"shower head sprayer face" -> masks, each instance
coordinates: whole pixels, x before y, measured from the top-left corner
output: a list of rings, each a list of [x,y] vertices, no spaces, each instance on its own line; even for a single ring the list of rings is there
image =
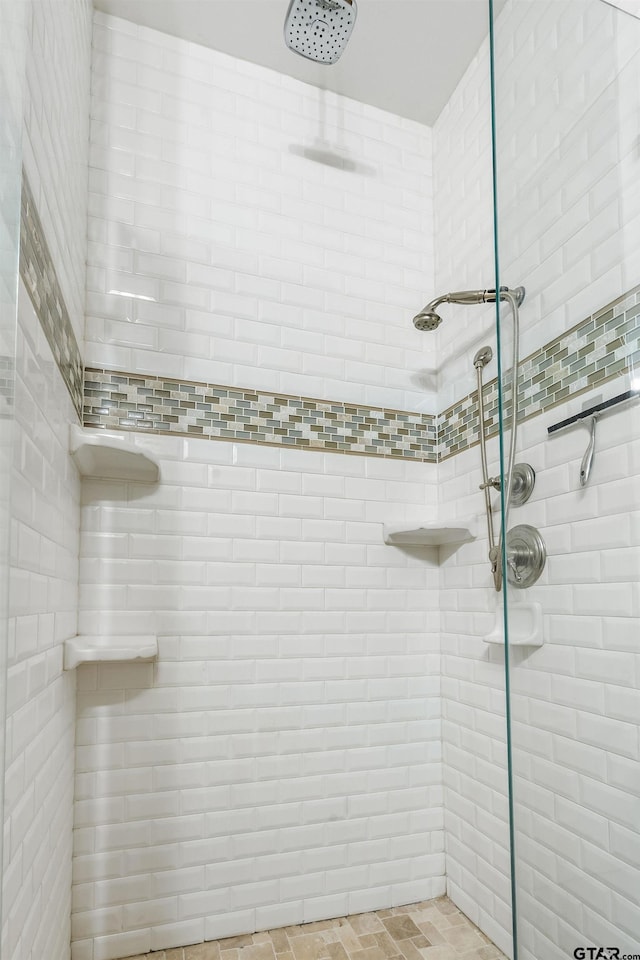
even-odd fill
[[[417,330],[425,332],[428,332],[436,330],[442,322],[442,318],[436,313],[432,311],[423,311],[414,317],[413,322]]]
[[[351,35],[357,15],[357,8],[355,0],[291,0],[285,20],[284,35],[287,46],[295,52],[308,59],[327,64],[335,63],[341,56]]]

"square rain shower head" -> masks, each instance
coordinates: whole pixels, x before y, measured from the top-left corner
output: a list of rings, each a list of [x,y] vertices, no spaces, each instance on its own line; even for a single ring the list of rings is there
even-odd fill
[[[287,46],[295,52],[308,59],[327,64],[335,63],[341,56],[351,35],[357,14],[356,0],[291,0],[284,25],[284,35]]]

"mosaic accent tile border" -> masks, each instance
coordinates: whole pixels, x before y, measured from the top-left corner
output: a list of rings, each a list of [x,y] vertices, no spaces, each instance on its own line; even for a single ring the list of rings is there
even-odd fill
[[[325,451],[437,462],[436,418],[432,415],[361,406],[353,404],[241,389],[226,386],[117,372],[92,368],[85,371],[84,426],[248,442]]]
[[[535,417],[572,398],[602,385],[640,366],[640,285],[599,310],[523,360],[520,365],[518,381],[518,422]],[[444,460],[477,443],[480,433],[477,389],[438,415],[438,460]],[[498,378],[485,384],[484,393],[488,437],[498,434]],[[505,397],[506,415],[510,416],[511,390],[509,386]]]
[[[207,438],[354,454],[439,462],[478,443],[479,417],[477,390],[472,392],[438,415],[393,410],[202,383],[99,369],[87,369],[84,396],[84,425],[92,427]],[[518,381],[519,421],[527,420],[640,366],[640,285],[522,360]],[[496,436],[499,426],[497,377],[484,386],[488,436]],[[505,390],[506,417],[510,416],[511,388]]]
[[[5,356],[0,356],[0,419],[10,419],[13,415],[15,380],[15,362],[13,357]]]
[[[83,367],[81,353],[74,333],[30,186],[23,169],[22,184],[20,246],[20,275],[25,285],[56,362],[79,416],[82,416],[83,396]]]

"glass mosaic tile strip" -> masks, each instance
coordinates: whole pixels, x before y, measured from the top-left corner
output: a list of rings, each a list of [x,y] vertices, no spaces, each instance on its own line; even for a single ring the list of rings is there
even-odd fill
[[[84,425],[92,427],[202,437],[353,454],[368,455],[436,462],[437,454],[436,419],[433,415],[386,409],[195,382],[189,382],[96,369],[87,369],[85,373]]]
[[[518,421],[523,421],[539,415],[574,397],[587,392],[640,367],[640,285],[577,324],[521,361],[518,379]],[[478,394],[477,389],[438,415],[438,459],[442,460],[454,455],[478,442],[479,432]],[[487,418],[487,437],[498,434],[498,384],[495,378],[484,387]],[[507,387],[505,399],[507,423],[510,417],[511,390]],[[506,379],[510,380],[511,372],[507,371]]]
[[[98,369],[86,370],[84,418],[85,426],[259,443],[298,448],[436,462],[455,455],[478,442],[479,420],[477,390],[457,401],[439,415],[385,409],[202,383]],[[640,366],[640,286],[584,320],[522,361],[518,379],[519,421],[540,415],[570,398],[593,389]],[[496,378],[484,385],[488,437],[498,434],[498,384]],[[505,391],[506,418],[510,417],[511,385]]]
[[[83,369],[81,353],[74,333],[30,186],[23,169],[21,207],[20,259],[20,273],[56,362],[79,416],[82,416],[83,396]]]
[[[7,356],[0,356],[0,419],[10,419],[13,415],[14,404],[15,376],[15,362],[13,357]]]

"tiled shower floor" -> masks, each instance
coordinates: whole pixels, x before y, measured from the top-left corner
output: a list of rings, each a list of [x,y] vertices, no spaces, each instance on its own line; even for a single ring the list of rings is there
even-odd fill
[[[447,897],[411,905],[365,914],[289,927],[138,956],[130,960],[507,960],[489,939],[462,914]]]

